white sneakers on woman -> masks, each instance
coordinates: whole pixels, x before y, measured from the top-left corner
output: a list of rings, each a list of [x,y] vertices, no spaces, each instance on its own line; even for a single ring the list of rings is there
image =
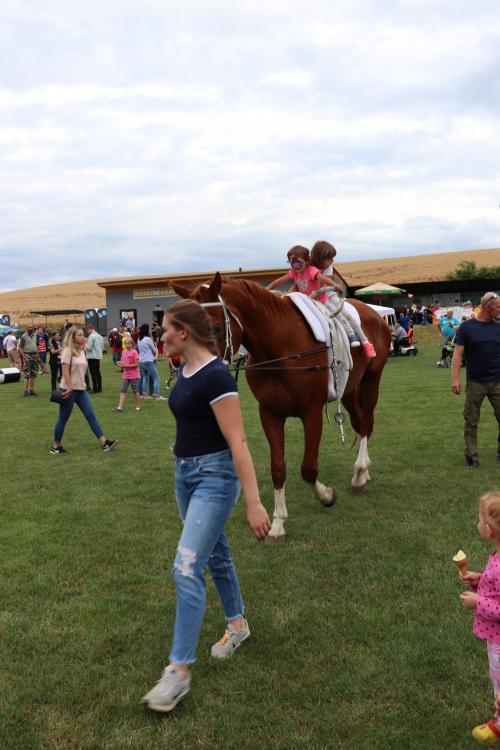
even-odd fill
[[[164,669],[160,679],[155,686],[140,701],[152,710],[167,713],[173,710],[177,705],[189,692],[191,684],[191,676],[189,672],[184,678],[176,667],[169,665]],[[250,631],[247,620],[241,630],[236,631],[230,622],[222,639],[212,646],[211,655],[216,658],[223,659],[231,656],[235,651],[250,635]]]
[[[186,696],[190,689],[191,677],[189,671],[186,677],[182,677],[177,669],[169,664],[164,670],[162,676],[153,689],[151,690],[143,697],[141,702],[145,704],[150,709],[161,712],[171,712],[179,702]]]
[[[211,656],[220,659],[224,659],[231,656],[235,651],[250,635],[250,631],[247,620],[244,620],[244,627],[238,631],[234,629],[233,625],[229,623],[222,639],[213,645],[211,651]]]

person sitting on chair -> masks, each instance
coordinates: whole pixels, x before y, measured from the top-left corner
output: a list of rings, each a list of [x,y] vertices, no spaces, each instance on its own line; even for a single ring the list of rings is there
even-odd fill
[[[398,322],[395,326],[393,332],[393,343],[394,353],[397,354],[399,353],[400,349],[404,344],[408,344],[408,334],[404,327]]]

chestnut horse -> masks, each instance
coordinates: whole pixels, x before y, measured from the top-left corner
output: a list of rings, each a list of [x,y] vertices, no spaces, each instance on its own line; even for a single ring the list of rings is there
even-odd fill
[[[306,322],[290,298],[276,295],[251,281],[224,279],[217,273],[210,285],[202,285],[190,290],[172,282],[172,287],[181,298],[193,298],[205,306],[212,320],[221,351],[226,359],[243,344],[249,353],[246,375],[250,387],[259,404],[260,419],[270,447],[275,506],[269,541],[280,542],[285,540],[284,523],[287,517],[284,486],[286,473],[284,446],[284,425],[287,417],[298,417],[303,421],[305,446],[301,469],[302,477],[310,486],[316,499],[326,506],[332,506],[336,500],[336,491],[318,481],[318,455],[323,423],[323,410],[327,397],[328,374],[326,349],[315,340]],[[369,478],[369,459],[367,443],[372,432],[381,376],[390,349],[390,332],[386,323],[367,304],[349,299],[359,312],[363,329],[377,351],[377,358],[367,359],[360,349],[352,350],[353,364],[342,399],[357,437],[358,449],[351,486],[354,492],[363,492]],[[287,359],[292,355],[309,352],[304,357]]]

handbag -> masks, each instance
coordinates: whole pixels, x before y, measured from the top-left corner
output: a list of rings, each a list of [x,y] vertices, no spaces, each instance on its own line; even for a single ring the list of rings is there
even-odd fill
[[[62,404],[64,400],[63,395],[66,391],[62,389],[53,389],[50,394],[49,401],[60,405]],[[72,360],[71,359],[69,368],[69,372],[71,376]]]
[[[61,389],[53,389],[50,394],[49,401],[52,402],[59,404],[59,405],[63,403],[63,395],[65,391]]]

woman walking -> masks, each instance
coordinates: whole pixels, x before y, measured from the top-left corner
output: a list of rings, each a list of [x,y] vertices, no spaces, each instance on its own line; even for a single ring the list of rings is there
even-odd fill
[[[73,326],[66,332],[61,353],[62,377],[60,385],[63,392],[63,400],[59,407],[59,417],[55,427],[54,440],[50,453],[55,454],[67,453],[61,443],[66,424],[76,403],[87,420],[91,429],[97,438],[104,453],[116,447],[117,440],[107,440],[96,418],[91,401],[85,387],[85,377],[88,367],[84,349],[85,339],[83,329]]]
[[[230,656],[250,634],[238,581],[224,527],[240,493],[240,482],[244,492],[248,525],[258,541],[264,539],[270,529],[270,520],[260,501],[256,478],[244,431],[236,383],[217,355],[216,343],[208,316],[203,308],[194,300],[182,300],[171,307],[164,317],[165,343],[170,355],[182,355],[184,361],[176,385],[169,398],[169,405],[176,420],[176,438],[174,449],[176,460],[176,498],[183,526],[173,568],[177,600],[175,625],[169,664],[155,687],[142,700],[151,710],[170,712],[189,691],[191,681],[189,666],[195,661],[197,645],[205,610],[205,569],[208,568],[221,602],[227,624],[225,636],[211,648],[212,657],[222,659]]]
[[[156,365],[157,349],[150,335],[150,329],[148,324],[142,324],[140,327],[139,337],[137,345],[138,349],[141,375],[141,394],[145,400],[152,397],[148,395],[148,385],[149,379],[151,379],[153,396],[154,400],[166,400],[160,394],[160,381],[158,371]]]

